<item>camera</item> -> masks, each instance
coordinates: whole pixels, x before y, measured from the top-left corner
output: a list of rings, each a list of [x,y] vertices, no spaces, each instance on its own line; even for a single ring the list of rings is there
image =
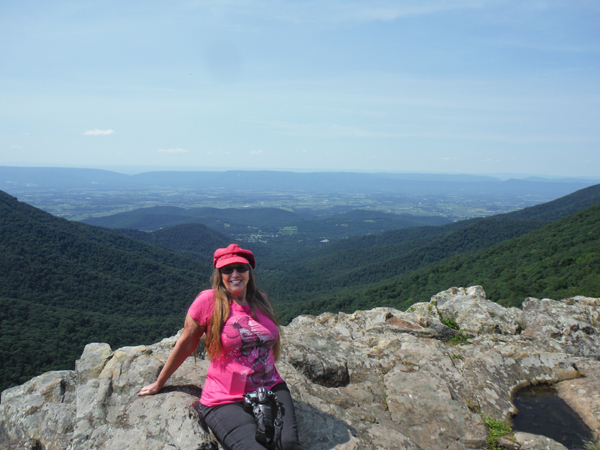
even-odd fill
[[[260,387],[255,392],[244,394],[244,410],[254,415],[257,425],[256,440],[270,448],[274,448],[278,437],[276,431],[280,432],[282,424],[281,419],[281,412],[279,404],[277,400],[276,394],[264,387]]]

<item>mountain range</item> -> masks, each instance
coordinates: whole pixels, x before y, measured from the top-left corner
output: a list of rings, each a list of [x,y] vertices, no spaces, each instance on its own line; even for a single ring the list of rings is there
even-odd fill
[[[221,192],[225,191],[266,192],[299,191],[328,194],[337,192],[354,193],[429,194],[453,194],[476,193],[483,196],[514,195],[543,195],[553,199],[599,182],[597,180],[571,179],[545,179],[541,181],[535,178],[522,180],[510,179],[503,181],[493,176],[457,174],[419,174],[320,172],[306,173],[275,171],[226,171],[222,172],[206,171],[155,171],[129,175],[105,170],[91,169],[40,167],[18,167],[0,166],[0,179],[4,183],[2,188],[9,193],[14,190],[67,189],[105,190],[164,188],[181,189],[197,189]]]

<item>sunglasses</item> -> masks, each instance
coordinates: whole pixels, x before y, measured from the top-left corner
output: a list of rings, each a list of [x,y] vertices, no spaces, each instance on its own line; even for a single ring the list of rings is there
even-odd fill
[[[246,265],[241,265],[237,266],[227,266],[221,269],[220,270],[221,274],[228,275],[230,275],[235,271],[239,272],[237,273],[239,274],[247,272],[250,268]]]

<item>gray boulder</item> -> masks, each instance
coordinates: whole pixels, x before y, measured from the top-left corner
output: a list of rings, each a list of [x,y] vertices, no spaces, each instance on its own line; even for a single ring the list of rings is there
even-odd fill
[[[390,308],[297,318],[283,330],[284,352],[277,366],[295,398],[301,439],[306,450],[357,449],[486,449],[489,432],[482,416],[506,421],[517,412],[511,399],[519,388],[540,383],[554,383],[559,394],[583,419],[596,434],[600,434],[599,299],[576,297],[562,301],[526,299],[523,309],[504,308],[487,300],[482,287],[452,288],[433,296],[431,302],[413,305],[406,313]],[[160,394],[138,398],[139,388],[155,380],[179,336],[174,336],[152,345],[111,350],[107,344],[88,344],[73,371],[50,372],[2,393],[0,404],[0,449],[215,449],[220,448],[201,420],[198,402],[209,362],[201,356],[196,360],[190,356],[178,370]],[[565,448],[545,437],[518,433],[503,441],[507,449]],[[451,317],[460,327],[459,332],[446,326],[440,319]]]

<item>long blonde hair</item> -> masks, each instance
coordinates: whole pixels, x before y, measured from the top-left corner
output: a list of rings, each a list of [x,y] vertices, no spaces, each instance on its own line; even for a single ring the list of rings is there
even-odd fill
[[[215,269],[212,275],[211,279],[215,297],[215,303],[213,312],[206,335],[205,347],[208,355],[212,360],[222,355],[221,335],[223,327],[230,314],[230,307],[231,297],[223,283],[222,276],[219,269]],[[254,272],[251,266],[247,264],[249,271],[249,279],[246,288],[246,300],[251,309],[253,318],[257,319],[256,312],[257,308],[271,319],[277,327],[278,331],[278,337],[276,342],[272,348],[275,360],[278,360],[281,350],[281,330],[278,322],[276,318],[271,304],[267,297],[256,285]]]

